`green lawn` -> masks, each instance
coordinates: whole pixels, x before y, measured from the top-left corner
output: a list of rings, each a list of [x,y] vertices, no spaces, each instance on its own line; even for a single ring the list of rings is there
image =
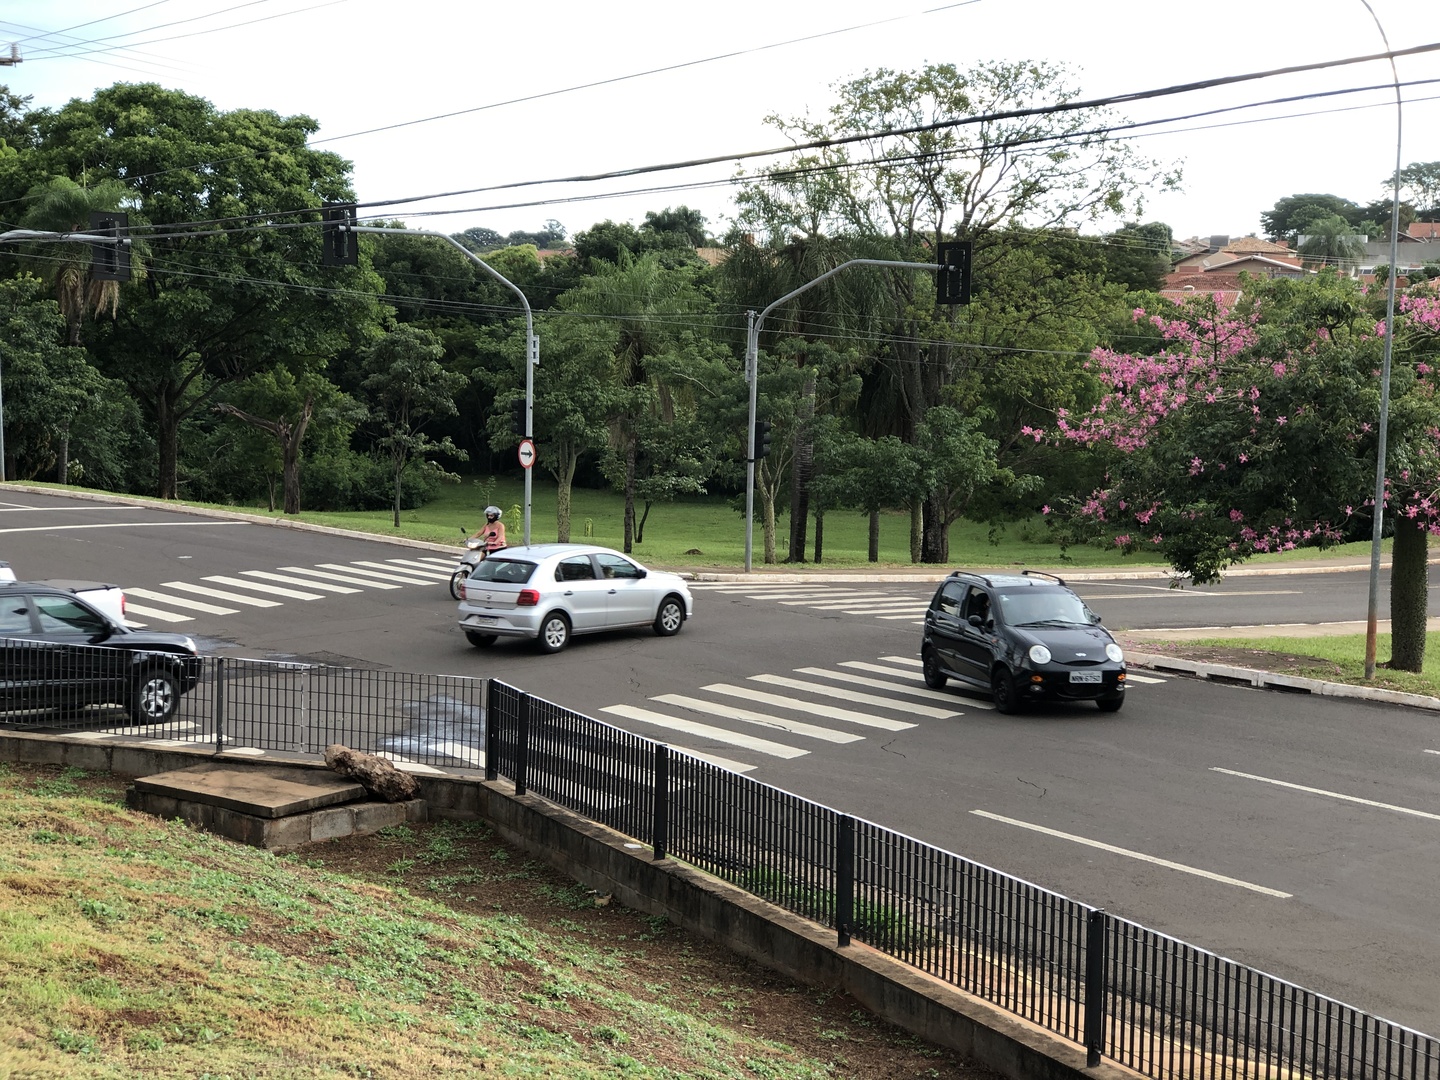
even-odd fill
[[[419,509],[403,511],[399,531],[394,528],[390,511],[343,513],[301,512],[297,520],[369,533],[458,544],[462,528],[471,533],[482,523],[482,507],[491,502],[502,507],[509,537],[514,544],[523,536],[523,483],[506,479],[469,478],[442,488],[437,497]],[[644,527],[644,540],[633,548],[637,559],[658,566],[738,569],[743,566],[745,539],[742,499],[706,497],[653,505]],[[1063,553],[1057,544],[1045,542],[1045,523],[1038,517],[997,527],[961,521],[950,527],[950,565],[979,567],[1164,568],[1158,556],[1123,556],[1114,550],[1080,546]],[[573,490],[571,539],[619,548],[623,545],[623,499],[610,491]],[[868,516],[852,511],[828,513],[824,523],[823,567],[860,568],[873,565],[868,562]],[[889,512],[881,516],[879,566],[909,567],[909,513]],[[556,493],[554,484],[537,475],[532,496],[532,540],[542,542],[556,539]],[[763,563],[763,541],[757,500],[752,562],[756,567]],[[785,561],[789,522],[782,516],[777,527],[777,559]],[[260,506],[232,505],[218,508],[276,518],[285,516]],[[813,558],[813,519],[805,559]]]

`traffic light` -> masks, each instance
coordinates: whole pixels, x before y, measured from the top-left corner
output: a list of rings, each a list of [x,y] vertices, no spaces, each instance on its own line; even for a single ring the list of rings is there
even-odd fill
[[[764,420],[756,420],[754,427],[754,460],[760,460],[768,455],[771,445],[771,422]]]
[[[128,238],[128,215],[120,212],[97,212],[90,212],[89,233],[116,238],[116,243],[92,243],[91,276],[94,281],[129,281],[131,277],[130,242]]]
[[[519,438],[527,438],[531,433],[527,430],[526,417],[526,398],[514,399],[510,404],[512,429]]]
[[[936,273],[937,303],[944,305],[969,304],[971,299],[971,275],[972,243],[967,241],[939,243],[937,250],[938,269]]]
[[[352,230],[357,221],[356,208],[352,205],[328,204],[322,208],[322,266],[358,265],[358,234]]]

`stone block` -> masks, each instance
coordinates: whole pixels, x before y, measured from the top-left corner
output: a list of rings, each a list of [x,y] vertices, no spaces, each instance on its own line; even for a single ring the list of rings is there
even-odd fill
[[[312,842],[341,838],[352,835],[356,830],[355,812],[349,806],[328,808],[312,811],[305,815],[311,821],[310,838]]]

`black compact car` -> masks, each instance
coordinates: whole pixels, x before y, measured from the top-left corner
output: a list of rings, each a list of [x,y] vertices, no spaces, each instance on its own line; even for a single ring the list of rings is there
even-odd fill
[[[954,572],[940,585],[926,613],[921,652],[925,683],[938,690],[950,679],[990,691],[998,711],[1011,714],[1033,701],[1094,701],[1101,711],[1114,712],[1123,706],[1126,676],[1123,651],[1085,603],[1056,576],[1027,570],[1019,576]]]
[[[202,665],[194,640],[181,635],[139,631],[120,625],[66,590],[33,582],[0,582],[0,713],[77,711],[95,705],[122,705],[137,725],[169,722],[178,709],[181,697],[198,683]]]

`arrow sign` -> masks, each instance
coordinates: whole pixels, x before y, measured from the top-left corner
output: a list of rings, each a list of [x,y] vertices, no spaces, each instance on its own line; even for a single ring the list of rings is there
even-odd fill
[[[532,467],[536,458],[536,451],[534,442],[528,438],[523,440],[519,443],[518,452],[518,459],[520,464],[523,468],[528,469]]]

